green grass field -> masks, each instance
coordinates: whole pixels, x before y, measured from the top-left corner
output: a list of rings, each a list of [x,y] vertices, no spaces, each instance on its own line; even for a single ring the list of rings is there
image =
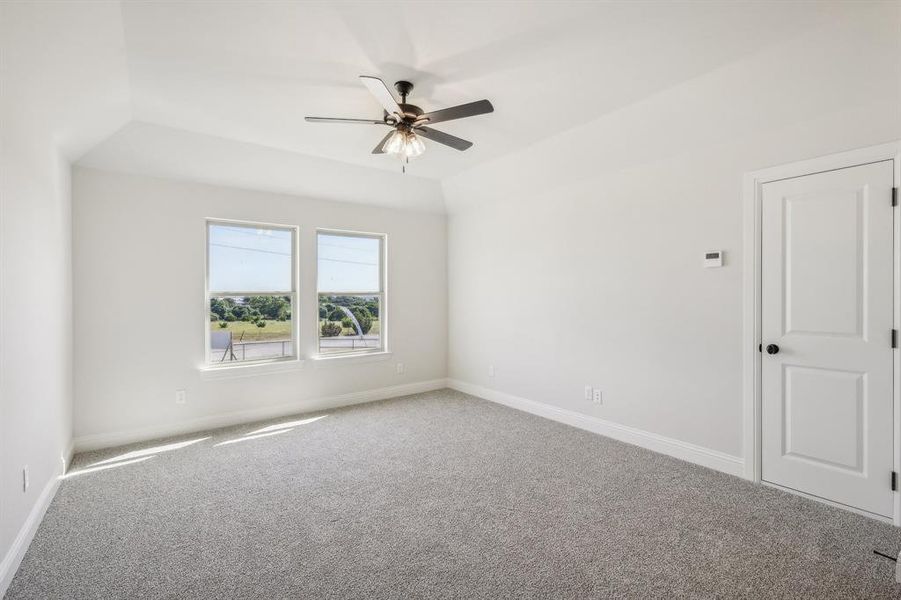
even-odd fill
[[[210,322],[210,331],[231,331],[233,342],[238,342],[243,332],[243,341],[277,341],[291,339],[291,321],[280,321],[266,320],[266,327],[260,328],[251,322],[238,321],[228,322],[226,328],[221,328],[218,322]],[[379,320],[375,319],[369,334],[372,335],[380,333],[380,325]],[[354,331],[350,329],[344,329],[341,335],[355,335]]]
[[[253,322],[236,321],[227,323],[228,328],[221,328],[218,322],[211,322],[211,331],[231,331],[233,342],[238,342],[243,333],[243,341],[264,341],[291,340],[291,321],[279,321],[267,320],[265,328],[259,328]]]

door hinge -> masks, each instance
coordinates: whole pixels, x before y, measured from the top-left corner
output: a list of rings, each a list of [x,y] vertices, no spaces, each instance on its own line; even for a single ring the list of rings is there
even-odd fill
[[[896,349],[898,348],[898,330],[896,329],[892,329],[891,332],[891,348]]]
[[[898,483],[897,472],[893,471],[891,474],[891,487],[892,491],[897,491],[898,487],[897,485]]]
[[[892,205],[893,207],[898,206],[898,187],[893,187],[892,190]]]

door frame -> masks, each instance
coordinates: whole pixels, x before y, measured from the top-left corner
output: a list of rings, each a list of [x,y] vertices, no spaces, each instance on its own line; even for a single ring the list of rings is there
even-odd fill
[[[757,347],[761,342],[761,283],[762,185],[769,182],[893,159],[894,187],[901,185],[901,140],[762,169],[746,173],[743,182],[743,290],[742,294],[743,330],[742,336],[743,386],[743,438],[744,478],[769,486],[761,478],[762,417],[761,408],[761,355]],[[893,469],[901,473],[901,370],[901,350],[893,352]],[[899,206],[893,209],[893,250],[894,254],[893,279],[893,327],[898,329],[901,322],[901,308],[898,303],[901,296],[901,220],[898,216]],[[888,520],[863,511],[853,511],[901,526],[901,492],[894,492],[894,517]],[[812,499],[849,509],[849,507],[798,492],[794,492]],[[793,491],[776,485],[785,491]]]

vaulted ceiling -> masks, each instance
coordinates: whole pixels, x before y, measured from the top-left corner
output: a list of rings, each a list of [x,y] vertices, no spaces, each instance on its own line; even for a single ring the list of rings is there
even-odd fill
[[[852,3],[762,2],[263,2],[230,0],[226,2],[121,2],[121,15],[133,123],[85,155],[81,164],[135,171],[152,164],[157,171],[185,169],[186,160],[209,181],[212,173],[266,160],[289,171],[301,161],[326,160],[401,175],[398,159],[370,152],[386,131],[379,125],[325,125],[304,122],[304,115],[380,118],[381,108],[358,80],[359,74],[377,75],[390,84],[404,78],[416,86],[410,101],[429,110],[488,97],[495,106],[495,113],[442,124],[436,128],[470,140],[476,145],[463,153],[428,141],[426,154],[409,166],[406,178],[443,180],[566,131],[575,130],[648,97],[741,60],[825,24],[840,20]],[[229,157],[224,167],[213,148],[221,146]],[[254,174],[248,170],[239,183],[253,187]],[[166,151],[181,146],[182,153]]]

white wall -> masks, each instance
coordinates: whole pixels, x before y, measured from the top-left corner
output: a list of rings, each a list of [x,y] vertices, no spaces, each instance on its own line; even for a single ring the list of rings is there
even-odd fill
[[[593,416],[735,456],[742,456],[741,310],[742,178],[745,171],[901,138],[901,2],[845,4],[846,13],[830,25],[673,87],[594,122],[457,176],[443,185],[452,214],[449,223],[449,378]],[[717,270],[701,269],[703,252],[724,249],[727,266]],[[582,399],[585,384],[601,387],[605,397],[600,407]],[[495,378],[488,378],[488,364],[496,366]]]
[[[301,411],[364,398],[344,395],[387,387],[442,380],[446,374],[446,219],[444,215],[328,201],[79,168],[74,170],[75,386],[75,436],[78,447],[98,446],[272,414]],[[208,326],[208,312],[204,305],[205,221],[207,217],[299,225],[301,356],[309,357],[316,353],[315,228],[320,227],[387,233],[388,237],[388,316],[390,360],[338,359],[322,364],[308,359],[302,369],[235,379],[207,379],[199,369],[204,363],[204,327]],[[176,406],[173,392],[186,388],[188,403]],[[395,362],[405,363],[405,375],[395,373]]]
[[[72,360],[70,160],[126,122],[130,114],[119,5],[100,1],[90,4],[4,2],[0,4],[0,134],[2,141],[0,172],[0,596],[4,592],[44,508],[72,439]],[[30,488],[23,492],[22,468],[29,466]]]

